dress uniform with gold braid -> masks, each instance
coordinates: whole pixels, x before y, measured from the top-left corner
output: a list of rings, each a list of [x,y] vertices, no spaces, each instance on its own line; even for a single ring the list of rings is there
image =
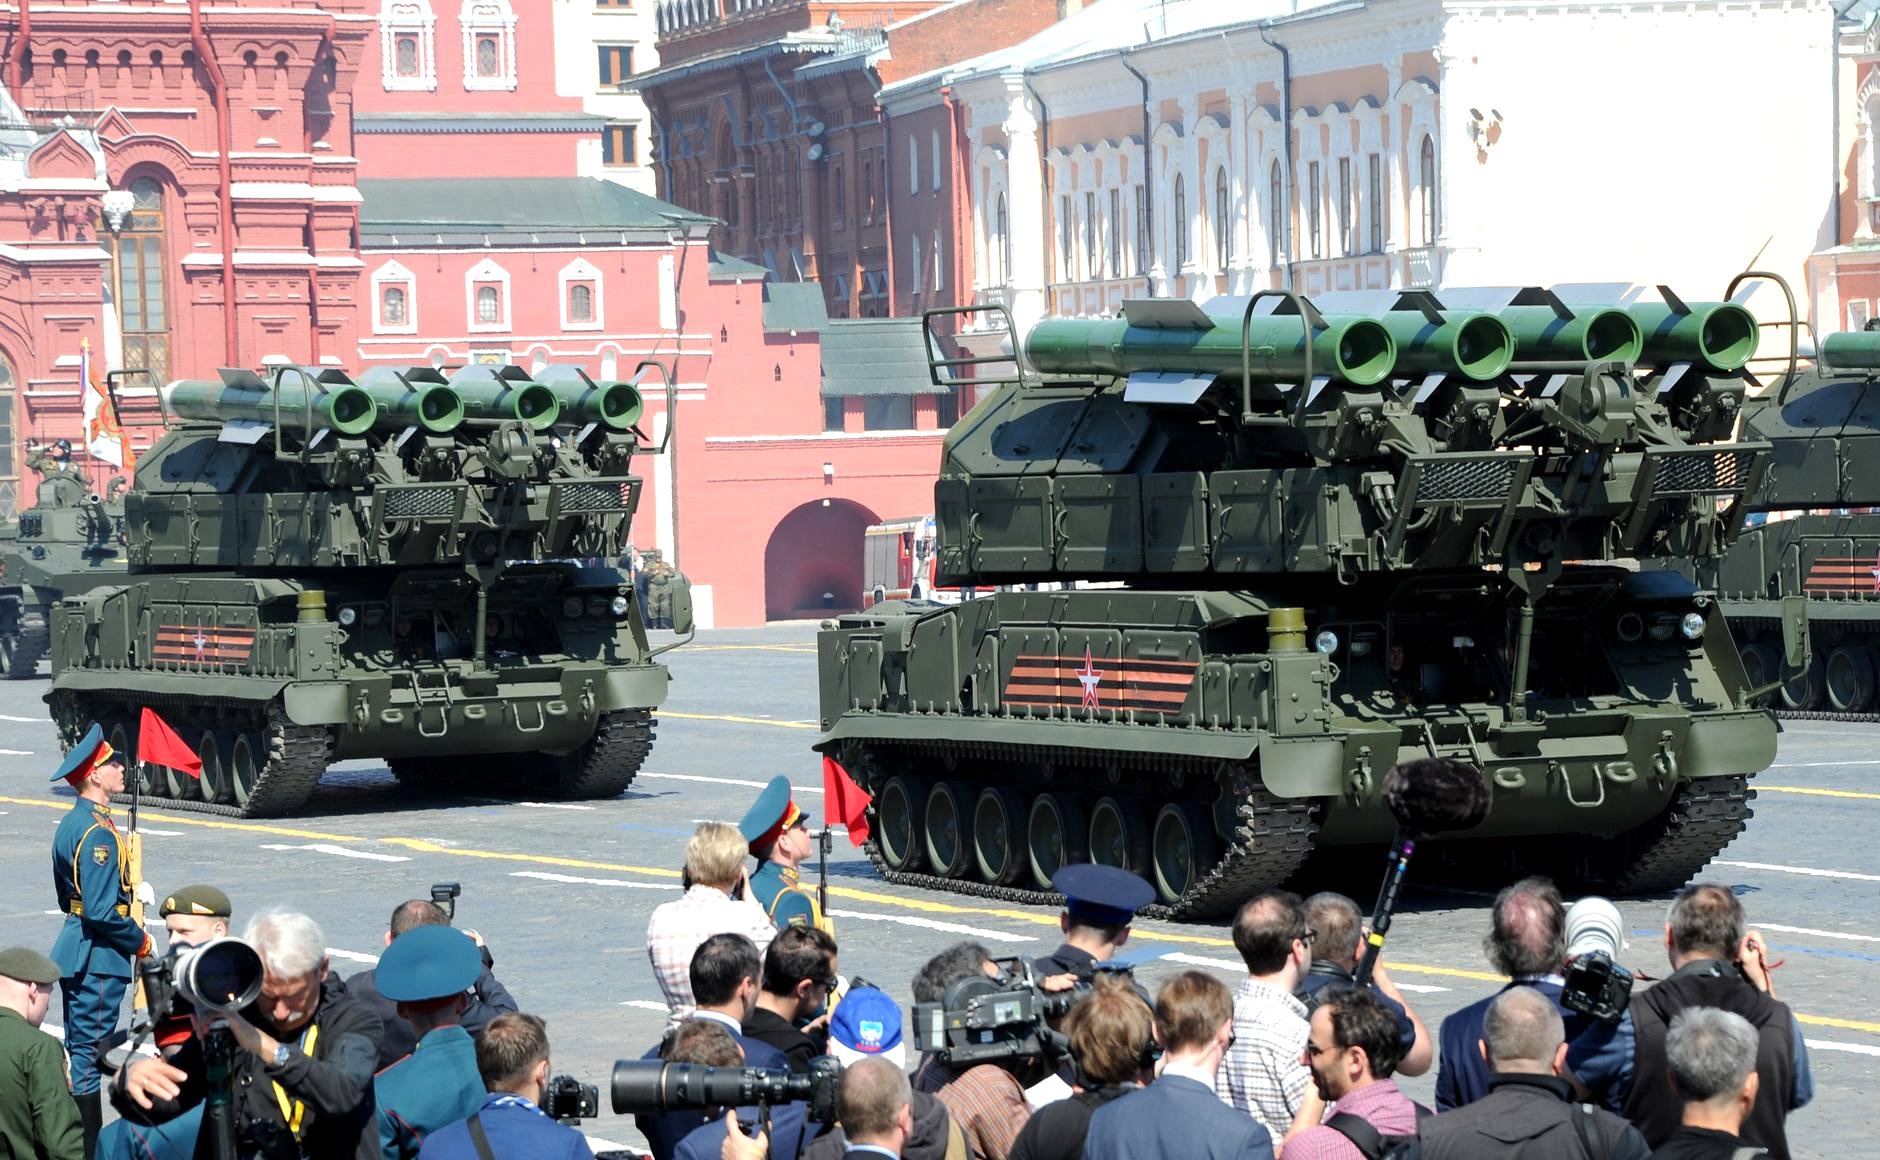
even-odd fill
[[[780,774],[769,783],[738,825],[760,867],[749,878],[753,895],[779,929],[795,924],[815,927],[833,935],[833,923],[820,911],[814,891],[803,887],[799,871],[769,859],[771,851],[778,839],[791,829],[810,826],[810,819],[791,798],[789,781]]]

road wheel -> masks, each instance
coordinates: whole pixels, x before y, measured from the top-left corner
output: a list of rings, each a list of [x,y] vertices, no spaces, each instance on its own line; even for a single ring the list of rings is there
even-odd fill
[[[1807,669],[1780,687],[1777,693],[1779,703],[1782,708],[1794,711],[1812,710],[1822,707],[1826,698],[1826,657],[1818,642],[1813,652],[1813,658]]]
[[[259,736],[245,731],[236,734],[229,750],[228,767],[231,799],[239,806],[247,806],[260,776],[264,761],[262,744]]]
[[[924,820],[926,801],[931,787],[921,779],[898,775],[886,781],[876,802],[876,818],[872,832],[884,861],[892,871],[919,871],[926,863]]]
[[[966,823],[968,816],[965,787],[959,783],[943,781],[934,784],[927,798],[923,826],[927,856],[935,872],[950,878],[964,878],[972,864],[972,846],[966,839]]]
[[[1032,874],[1039,888],[1049,890],[1056,872],[1065,865],[1082,863],[1088,860],[1088,824],[1082,804],[1075,796],[1065,793],[1043,793],[1033,802],[1028,819],[1028,858]]]
[[[214,802],[228,802],[233,798],[229,767],[224,758],[228,750],[227,743],[216,730],[204,730],[197,751],[202,767],[199,789],[203,800]]]
[[[1875,668],[1870,650],[1863,645],[1846,643],[1833,648],[1827,659],[1825,669],[1825,691],[1828,704],[1837,711],[1850,713],[1864,711],[1872,704],[1875,686]]]
[[[1118,867],[1144,876],[1150,868],[1150,839],[1143,803],[1131,797],[1104,796],[1091,811],[1088,832],[1089,859],[1094,863]]]
[[[1009,885],[1017,881],[1028,865],[1027,857],[1019,849],[1021,819],[1024,815],[1024,799],[1015,791],[1007,787],[993,786],[981,791],[974,808],[973,839],[976,868],[982,880],[997,885]]]
[[[1781,672],[1781,658],[1776,648],[1768,643],[1758,641],[1745,644],[1740,651],[1749,690],[1755,689],[1779,679]],[[1774,694],[1764,693],[1753,701],[1754,707],[1766,707]]]
[[[1154,828],[1153,843],[1154,883],[1164,902],[1174,903],[1196,886],[1218,857],[1218,847],[1210,809],[1200,802],[1177,802],[1164,805],[1158,813]]]

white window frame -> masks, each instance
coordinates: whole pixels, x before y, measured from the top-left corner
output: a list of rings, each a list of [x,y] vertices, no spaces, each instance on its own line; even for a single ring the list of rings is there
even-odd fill
[[[931,280],[931,289],[937,293],[945,289],[944,239],[943,231],[936,229],[933,236],[933,258]]]
[[[919,193],[919,176],[920,172],[918,142],[917,135],[910,133],[907,138],[908,150],[908,195],[913,196]]]
[[[466,326],[468,333],[503,333],[511,330],[511,282],[509,272],[492,260],[486,258],[470,269],[465,276]],[[479,322],[476,299],[479,285],[493,283],[499,284],[499,319],[492,323]]]
[[[932,153],[931,170],[931,183],[932,191],[937,193],[941,190],[943,172],[941,132],[936,128],[932,131],[931,146]]]
[[[416,281],[414,272],[395,260],[384,262],[370,277],[373,334],[414,334],[418,332],[417,298],[415,292]],[[404,290],[406,298],[406,322],[402,324],[384,324],[383,290],[394,286]]]
[[[435,37],[436,19],[428,0],[397,0],[385,6],[379,17],[382,66],[382,86],[385,91],[414,91],[435,92],[437,87]],[[417,76],[406,77],[397,74],[396,43],[400,34],[417,34],[419,42],[419,67]]]
[[[604,329],[604,319],[601,270],[584,259],[577,259],[560,270],[558,275],[560,320],[563,331],[591,331]],[[574,284],[589,284],[592,289],[592,318],[587,321],[573,321],[569,311],[569,295]]]
[[[514,91],[517,87],[515,40],[516,17],[508,0],[463,0],[459,16],[463,42],[463,84],[466,91]],[[497,34],[500,54],[498,75],[492,77],[480,76],[477,69],[476,42],[478,35]]]

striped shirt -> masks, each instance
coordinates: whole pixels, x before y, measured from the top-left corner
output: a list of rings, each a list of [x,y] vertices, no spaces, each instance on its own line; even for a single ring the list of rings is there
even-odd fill
[[[1233,1028],[1235,1039],[1219,1070],[1219,1089],[1227,1104],[1249,1113],[1276,1140],[1283,1139],[1300,1107],[1311,1076],[1301,1058],[1310,1034],[1306,1007],[1285,989],[1250,978],[1243,980],[1235,994]]]
[[[706,940],[720,933],[741,933],[753,941],[761,958],[776,930],[760,905],[749,895],[735,901],[720,889],[695,883],[679,898],[661,905],[654,910],[647,929],[647,952],[657,981],[669,1007],[668,1029],[692,1015],[695,1004],[688,971],[693,955]]]

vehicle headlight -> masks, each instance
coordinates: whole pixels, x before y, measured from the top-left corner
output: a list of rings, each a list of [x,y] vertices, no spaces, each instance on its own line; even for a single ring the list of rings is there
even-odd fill
[[[1686,640],[1695,641],[1701,639],[1707,626],[1706,618],[1700,613],[1693,611],[1685,614],[1682,618],[1680,624],[1680,631]]]
[[[625,616],[629,608],[629,599],[624,595],[617,595],[612,600],[609,606],[612,616],[619,617]]]
[[[582,616],[584,604],[581,598],[574,596],[570,596],[563,601],[563,612],[566,617],[574,618]]]
[[[358,618],[357,610],[352,607],[343,607],[339,612],[337,618],[339,624],[343,627],[350,627],[355,624]]]
[[[1336,652],[1340,643],[1338,635],[1332,630],[1322,630],[1316,635],[1314,643],[1316,651],[1322,654],[1329,655]]]

